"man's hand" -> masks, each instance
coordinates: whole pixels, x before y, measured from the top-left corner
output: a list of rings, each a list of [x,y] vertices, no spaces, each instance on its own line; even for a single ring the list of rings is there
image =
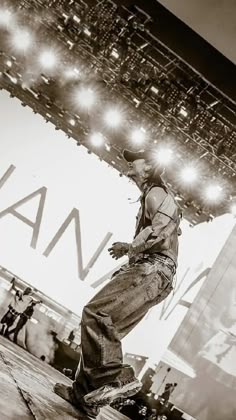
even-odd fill
[[[42,300],[37,300],[36,299],[35,304],[42,304]]]
[[[121,258],[122,257],[127,254],[128,254],[129,249],[129,245],[128,243],[120,242],[116,242],[114,243],[113,243],[111,248],[108,249],[109,252],[112,258],[117,259]]]

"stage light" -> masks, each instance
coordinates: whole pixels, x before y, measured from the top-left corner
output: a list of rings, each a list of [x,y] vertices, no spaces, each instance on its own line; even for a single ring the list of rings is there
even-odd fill
[[[175,200],[180,202],[181,201],[183,200],[182,197],[181,197],[177,195],[175,196]]]
[[[92,34],[90,30],[89,29],[85,27],[83,31],[85,35],[88,35],[86,36],[91,37],[91,33]]]
[[[93,133],[90,137],[90,141],[93,146],[98,147],[99,147],[104,144],[104,138],[102,134],[100,133]]]
[[[69,121],[70,125],[75,126],[76,125],[76,121],[74,119],[70,119]]]
[[[148,46],[149,45],[150,45],[148,41],[146,42],[144,42],[138,49],[138,51],[142,50]]]
[[[58,61],[57,55],[53,50],[49,49],[41,52],[39,56],[39,63],[44,69],[49,70],[54,69]]]
[[[17,78],[16,77],[9,75],[11,74],[6,73],[5,74],[9,79],[12,83],[17,84],[18,82]]]
[[[150,89],[150,91],[156,95],[160,92],[159,91],[158,88],[153,85],[152,85]]]
[[[89,108],[93,106],[95,102],[96,97],[94,91],[90,88],[80,88],[75,94],[75,99],[76,103],[84,108]]]
[[[134,97],[132,99],[134,103],[136,108],[138,108],[140,106],[141,102],[141,101]]]
[[[13,20],[13,16],[11,11],[7,9],[3,8],[1,8],[0,11],[0,27],[6,27],[10,25]]]
[[[24,51],[28,49],[32,44],[32,35],[26,30],[18,30],[12,34],[10,41],[12,47],[20,51]]]
[[[75,43],[71,42],[73,41],[67,40],[66,43],[68,46],[69,50],[72,50],[74,47]]]
[[[134,144],[142,144],[144,142],[145,138],[145,130],[141,127],[142,128],[137,128],[132,131],[131,134],[131,139]]]
[[[189,183],[195,181],[197,178],[197,172],[195,168],[191,166],[186,166],[188,167],[183,168],[181,172],[181,177],[184,182]]]
[[[179,114],[183,116],[183,117],[187,117],[188,113],[185,107],[181,106],[180,111],[179,109]]]
[[[105,143],[105,148],[109,153],[111,150],[111,146],[109,144]]]
[[[161,164],[167,164],[171,162],[173,158],[173,152],[170,148],[164,147],[162,148],[160,148],[156,153],[156,157],[157,161]]]
[[[80,72],[78,68],[69,68],[64,71],[64,77],[67,79],[74,80],[79,78],[80,74]]]
[[[213,108],[220,103],[220,100],[215,100],[210,104],[208,105],[206,109],[210,109]]]
[[[79,24],[81,21],[81,20],[78,16],[74,15],[73,16],[73,20],[77,23]]]
[[[120,58],[119,57],[119,54],[116,49],[112,49],[112,51],[110,55],[112,55],[110,56],[116,59]]]
[[[105,120],[107,124],[108,125],[112,127],[118,127],[122,120],[122,116],[119,110],[115,109],[110,109],[112,110],[107,111],[105,115]]]
[[[205,192],[206,196],[206,198],[213,201],[219,199],[221,195],[222,191],[222,187],[221,187],[218,185],[212,185],[208,186]]]

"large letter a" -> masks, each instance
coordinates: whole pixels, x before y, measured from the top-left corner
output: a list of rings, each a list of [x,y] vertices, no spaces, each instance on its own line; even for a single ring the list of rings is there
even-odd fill
[[[32,228],[33,230],[32,238],[31,243],[31,247],[36,248],[38,238],[39,234],[39,231],[42,219],[43,211],[46,195],[47,190],[46,187],[42,187],[19,201],[15,203],[6,209],[0,212],[0,218],[1,218],[8,214],[11,214],[19,219]],[[37,196],[38,195],[40,195],[40,200],[37,213],[36,218],[34,222],[24,216],[15,210],[17,208]]]

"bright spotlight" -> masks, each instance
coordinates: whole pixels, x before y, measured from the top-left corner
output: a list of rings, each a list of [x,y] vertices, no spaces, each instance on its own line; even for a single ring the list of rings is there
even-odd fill
[[[88,35],[86,36],[91,37],[92,33],[91,32],[88,28],[85,27],[83,31],[85,35]]]
[[[75,80],[79,78],[80,74],[80,70],[77,68],[69,68],[65,70],[64,75],[65,78],[71,80]]]
[[[54,51],[50,50],[45,50],[41,52],[39,56],[39,62],[42,67],[47,70],[47,69],[49,70],[53,69],[56,65],[58,61],[57,55],[56,55]]]
[[[112,49],[111,54],[110,53],[111,57],[112,57],[116,59],[120,58],[119,57],[119,54],[117,50],[116,49]]]
[[[144,142],[145,138],[145,130],[142,128],[136,128],[138,129],[134,129],[131,134],[131,139],[134,144],[142,144]]]
[[[187,117],[188,115],[188,113],[185,107],[181,106],[180,111],[179,109],[179,114],[183,116],[183,117]]]
[[[26,30],[17,30],[16,32],[12,34],[11,39],[11,43],[12,47],[20,51],[24,51],[28,49],[32,44],[32,35]]]
[[[69,121],[70,125],[75,126],[76,124],[76,122],[72,117]]]
[[[158,150],[156,154],[157,161],[162,164],[167,164],[171,162],[173,158],[173,151],[171,149],[162,147]]]
[[[90,137],[90,141],[92,145],[96,147],[100,147],[103,143],[104,145],[104,138],[102,134],[100,133],[93,133]]]
[[[13,19],[13,16],[11,11],[7,9],[0,9],[0,27],[6,27],[10,25]]]
[[[112,109],[108,111],[107,112],[105,115],[105,120],[108,125],[112,127],[116,127],[121,123],[122,119],[121,113],[117,110],[116,109]]]
[[[195,181],[197,178],[197,172],[195,168],[190,166],[186,167],[181,171],[181,177],[183,181],[189,183]]]
[[[76,103],[83,107],[84,108],[89,108],[94,105],[96,97],[94,91],[90,88],[81,88],[76,92],[75,97]]]
[[[159,92],[159,90],[156,86],[152,85],[150,89],[152,93],[154,93],[156,96]]]
[[[221,195],[222,191],[222,187],[221,187],[218,185],[210,185],[206,190],[206,195],[207,199],[214,201],[215,200],[219,199]]]

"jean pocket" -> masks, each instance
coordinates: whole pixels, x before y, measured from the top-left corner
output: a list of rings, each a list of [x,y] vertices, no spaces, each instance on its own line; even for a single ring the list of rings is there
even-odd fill
[[[148,286],[146,290],[146,293],[148,301],[156,303],[159,303],[166,298],[173,289],[172,284],[172,283],[167,277],[162,274],[157,274],[153,279]]]

